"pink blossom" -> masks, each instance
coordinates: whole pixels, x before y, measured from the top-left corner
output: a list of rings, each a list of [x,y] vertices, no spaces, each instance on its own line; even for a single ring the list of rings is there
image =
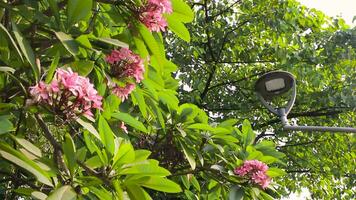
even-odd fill
[[[167,21],[163,18],[162,14],[158,12],[155,11],[157,10],[147,10],[146,12],[142,12],[140,16],[140,21],[151,31],[158,32],[162,31],[163,33],[166,29],[166,28],[168,25]]]
[[[140,7],[139,20],[151,31],[156,31],[154,32],[165,31],[166,26],[168,25],[166,20],[164,19],[163,14],[167,13],[168,14],[172,13],[172,6],[170,1],[168,0],[148,0],[146,5],[141,8]]]
[[[153,6],[153,5],[157,7],[162,10],[162,13],[171,13],[173,12],[172,7],[170,0],[148,0],[148,4]]]
[[[118,79],[123,78],[134,78],[137,83],[139,83],[142,79],[143,81],[143,74],[145,70],[143,60],[138,55],[133,53],[132,51],[127,48],[122,48],[119,50],[113,50],[110,55],[106,56],[106,60],[110,65],[111,63],[111,70],[114,77]]]
[[[49,98],[48,89],[47,85],[42,81],[40,82],[34,86],[30,87],[30,93],[33,97],[35,101],[39,101],[48,99]]]
[[[59,90],[59,86],[58,81],[54,80],[53,80],[49,86],[51,91],[54,92],[59,92],[60,88]]]
[[[253,183],[260,185],[264,190],[269,184],[271,179],[270,179],[266,173],[268,169],[268,166],[262,162],[257,160],[246,160],[243,165],[234,169],[234,173],[237,175],[250,178]]]
[[[119,97],[123,102],[126,99],[128,99],[128,95],[135,89],[135,84],[132,84],[130,83],[123,87],[117,86],[116,86],[113,88],[112,93]]]
[[[251,179],[252,181],[259,185],[264,189],[268,186],[270,182],[270,178],[264,173],[266,172],[258,171],[253,173],[252,172]]]
[[[124,122],[121,122],[120,127],[123,131],[123,132],[127,134],[128,132],[127,127],[126,127]]]
[[[133,79],[136,83],[140,83],[143,79],[143,75],[145,70],[143,60],[136,54],[127,48],[122,48],[119,50],[113,50],[110,55],[106,56],[106,60],[111,66],[111,73],[114,78],[126,84],[123,86],[118,86],[114,81],[109,81],[108,86],[112,89],[112,93],[119,97],[123,101],[128,98],[128,95],[135,89],[135,84],[130,83]]]
[[[98,95],[97,91],[95,90],[94,85],[90,83],[89,79],[78,75],[78,74],[73,72],[69,67],[68,70],[61,69],[57,69],[54,78],[50,84],[46,84],[42,82],[33,87],[30,87],[30,94],[32,95],[34,102],[47,107],[51,111],[68,119],[75,117],[82,114],[90,116],[93,116],[91,110],[95,108],[101,109],[102,101],[101,103],[102,97]]]

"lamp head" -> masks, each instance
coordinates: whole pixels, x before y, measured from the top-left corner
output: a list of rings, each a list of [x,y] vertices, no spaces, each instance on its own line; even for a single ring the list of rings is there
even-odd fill
[[[258,94],[262,96],[265,100],[270,100],[274,97],[278,96],[287,92],[293,87],[295,87],[295,79],[293,75],[291,73],[283,71],[274,71],[265,74],[258,79],[255,85],[255,89]]]

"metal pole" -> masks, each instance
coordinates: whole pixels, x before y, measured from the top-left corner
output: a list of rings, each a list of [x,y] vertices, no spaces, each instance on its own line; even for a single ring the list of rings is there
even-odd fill
[[[289,125],[289,124],[285,110],[285,108],[280,108],[278,111],[281,121],[283,125],[283,129],[285,130],[300,131],[311,131],[330,132],[339,132],[356,133],[356,128],[344,127],[334,127],[316,126],[293,126]]]
[[[329,132],[341,132],[356,133],[356,128],[342,127],[333,127],[315,126],[296,126],[284,125],[283,128],[284,130],[301,131],[312,131]]]

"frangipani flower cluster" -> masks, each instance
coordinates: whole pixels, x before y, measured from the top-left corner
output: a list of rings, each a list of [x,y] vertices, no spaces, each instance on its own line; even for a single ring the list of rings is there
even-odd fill
[[[93,116],[92,109],[101,109],[102,103],[102,98],[95,89],[93,84],[90,83],[89,79],[81,76],[74,72],[69,68],[67,70],[61,69],[57,69],[53,79],[49,85],[41,81],[36,85],[30,88],[30,93],[33,98],[33,102],[43,105],[51,111],[58,115],[65,117],[66,120],[71,119],[83,114],[89,116]]]
[[[108,84],[112,88],[112,93],[119,97],[123,101],[128,98],[128,96],[135,88],[135,84],[130,82],[130,78],[137,83],[140,83],[143,79],[143,74],[145,70],[143,60],[138,55],[133,53],[132,51],[127,48],[122,48],[119,50],[112,50],[111,54],[106,57],[106,61],[111,65],[111,73],[113,77],[122,82],[126,82],[124,86],[121,86],[115,83]]]
[[[243,165],[234,169],[234,173],[239,176],[248,178],[254,183],[260,185],[263,189],[267,188],[271,180],[266,173],[268,169],[268,166],[262,162],[257,160],[246,160]]]
[[[139,13],[139,20],[151,31],[157,32],[164,31],[167,26],[168,25],[166,20],[164,19],[163,14],[167,13],[168,14],[172,13],[172,8],[170,0],[148,0],[145,6],[141,7]]]

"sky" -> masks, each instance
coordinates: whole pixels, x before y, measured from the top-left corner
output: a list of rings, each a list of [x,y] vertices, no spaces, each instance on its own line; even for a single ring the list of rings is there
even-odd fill
[[[355,28],[356,24],[356,19],[353,23],[353,17],[356,16],[356,0],[298,0],[300,3],[308,7],[317,9],[324,12],[326,15],[334,17],[337,16],[342,16],[342,17],[346,22],[348,24]]]

